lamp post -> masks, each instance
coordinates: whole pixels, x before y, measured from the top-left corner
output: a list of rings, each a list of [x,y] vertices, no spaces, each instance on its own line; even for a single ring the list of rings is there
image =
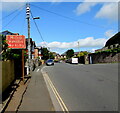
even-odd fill
[[[80,54],[80,45],[78,41],[78,50]]]
[[[48,47],[48,48],[49,53],[48,51],[49,56],[49,60],[50,58],[50,47]]]

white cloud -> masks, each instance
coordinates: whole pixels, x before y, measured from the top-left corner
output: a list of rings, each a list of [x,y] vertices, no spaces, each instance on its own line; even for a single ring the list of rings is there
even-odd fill
[[[25,5],[25,2],[4,2],[3,1],[1,10],[4,11],[12,11],[17,9]],[[16,6],[16,4],[17,4],[17,5]]]
[[[98,0],[100,1],[95,0],[91,0],[94,2],[89,2],[89,0],[84,0],[84,2],[80,3],[77,7],[74,12],[78,15],[81,15],[88,12],[92,10],[92,7],[97,6],[95,5],[102,3],[100,4],[104,4],[102,6],[95,16],[97,18],[104,18],[112,20],[117,20],[118,18],[118,2],[117,4],[118,0],[116,0],[113,2],[109,2],[107,3],[103,0]]]
[[[109,30],[105,32],[105,36],[109,38],[110,38],[116,34],[117,33],[113,30]]]
[[[45,43],[46,43],[48,47],[53,48],[60,48],[65,49],[74,48],[78,48],[78,43],[79,41],[80,48],[95,47],[103,47],[105,44],[107,40],[108,39],[103,38],[95,39],[92,37],[88,37],[84,39],[79,39],[78,41],[70,42],[58,42],[56,41],[48,43],[47,42],[43,43],[45,42],[42,42],[38,45],[45,46],[46,46]]]
[[[118,18],[118,3],[105,3],[102,7],[98,12],[95,17],[98,18],[104,18],[112,20],[117,20]]]
[[[79,4],[74,12],[76,12],[77,15],[80,15],[90,11],[92,7],[96,5],[98,3],[88,2],[84,2]]]

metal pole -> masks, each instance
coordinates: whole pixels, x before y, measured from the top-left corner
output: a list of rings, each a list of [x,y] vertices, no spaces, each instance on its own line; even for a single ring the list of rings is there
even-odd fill
[[[50,58],[50,47],[48,47],[48,48],[49,53],[48,51],[49,56],[49,60]]]
[[[30,68],[31,66],[30,67],[31,57],[31,49],[30,36],[30,6],[28,2],[26,5],[26,17],[28,25],[28,69],[29,67],[28,71],[29,71],[28,73],[30,74]]]
[[[80,46],[78,41],[78,48],[80,54]]]

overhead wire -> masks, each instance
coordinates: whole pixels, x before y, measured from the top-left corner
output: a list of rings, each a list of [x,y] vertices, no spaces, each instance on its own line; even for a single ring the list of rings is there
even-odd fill
[[[20,31],[22,35],[23,33],[24,28],[25,30],[25,20],[27,19],[24,18],[21,30]]]
[[[105,28],[107,28],[105,26],[97,25],[98,24],[93,24],[86,22],[75,19],[61,14],[59,14],[55,12],[53,12],[48,10],[35,5],[30,4],[32,5],[31,6],[35,7],[46,12],[59,16],[73,21],[80,23],[85,24],[96,27]]]
[[[13,14],[22,8],[26,6],[21,6],[23,7],[20,7],[9,14],[8,15],[1,18],[0,21],[4,19],[5,19]]]
[[[18,15],[20,15],[23,9],[17,13],[6,25],[1,28],[3,28],[7,27]],[[23,6],[22,8],[24,8]]]
[[[49,48],[44,39],[43,38],[43,37],[37,24],[35,20],[33,19],[33,20],[34,23],[40,36],[42,40],[45,44],[47,48]],[[34,18],[32,12],[30,11],[32,18],[33,18]]]

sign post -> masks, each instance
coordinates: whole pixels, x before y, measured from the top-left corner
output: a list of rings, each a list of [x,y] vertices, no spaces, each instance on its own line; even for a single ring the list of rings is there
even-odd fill
[[[22,79],[24,83],[24,50],[22,48]]]
[[[25,36],[23,35],[7,35],[6,38],[8,46],[8,48],[17,49],[21,49],[22,51],[22,79],[24,82],[24,49],[26,49],[26,47]]]

